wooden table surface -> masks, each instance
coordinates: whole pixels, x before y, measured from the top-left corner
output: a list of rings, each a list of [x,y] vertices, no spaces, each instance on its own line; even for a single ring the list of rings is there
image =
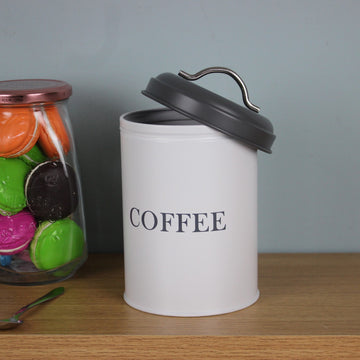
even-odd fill
[[[122,254],[93,254],[74,277],[61,283],[30,287],[0,285],[0,318],[5,318],[22,306],[60,285],[65,287],[65,295],[31,310],[23,317],[24,323],[16,329],[0,332],[0,351],[2,359],[34,359],[38,360],[77,359],[275,359],[360,359],[360,254],[259,254],[259,279],[260,299],[252,306],[243,310],[223,315],[193,318],[156,316],[136,310],[126,305],[122,297],[124,289]]]

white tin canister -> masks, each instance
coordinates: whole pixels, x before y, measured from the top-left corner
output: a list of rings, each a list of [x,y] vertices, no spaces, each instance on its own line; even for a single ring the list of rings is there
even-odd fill
[[[242,309],[254,303],[259,297],[257,282],[257,149],[175,111],[166,109],[127,113],[120,117],[123,204],[124,253],[125,263],[125,301],[132,307],[155,314],[177,316],[200,316],[220,314]]]

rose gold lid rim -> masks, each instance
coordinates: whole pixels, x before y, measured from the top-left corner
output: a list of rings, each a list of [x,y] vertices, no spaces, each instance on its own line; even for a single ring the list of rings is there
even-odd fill
[[[18,80],[14,80],[0,81],[0,105],[14,105],[38,103],[54,102],[64,100],[70,97],[72,93],[72,89],[71,85],[64,81],[48,79],[22,79]]]

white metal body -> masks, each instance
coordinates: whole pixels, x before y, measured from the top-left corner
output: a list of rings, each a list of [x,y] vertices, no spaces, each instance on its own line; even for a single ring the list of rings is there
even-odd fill
[[[132,112],[120,117],[123,202],[124,251],[125,261],[125,301],[131,306],[140,310],[161,315],[180,316],[200,316],[220,314],[239,310],[252,304],[258,299],[259,293],[257,286],[257,151],[209,127],[189,121],[189,125],[180,125],[175,122],[167,124],[146,124],[131,121]]]

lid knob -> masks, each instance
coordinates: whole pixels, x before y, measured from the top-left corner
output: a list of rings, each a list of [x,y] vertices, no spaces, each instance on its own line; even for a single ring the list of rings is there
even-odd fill
[[[186,79],[186,80],[195,81],[208,74],[215,73],[223,73],[228,75],[232,77],[237,83],[241,89],[244,103],[249,109],[254,111],[258,113],[260,110],[260,108],[250,102],[246,85],[239,75],[231,69],[224,67],[208,67],[192,75],[182,70],[179,71],[178,75]]]

